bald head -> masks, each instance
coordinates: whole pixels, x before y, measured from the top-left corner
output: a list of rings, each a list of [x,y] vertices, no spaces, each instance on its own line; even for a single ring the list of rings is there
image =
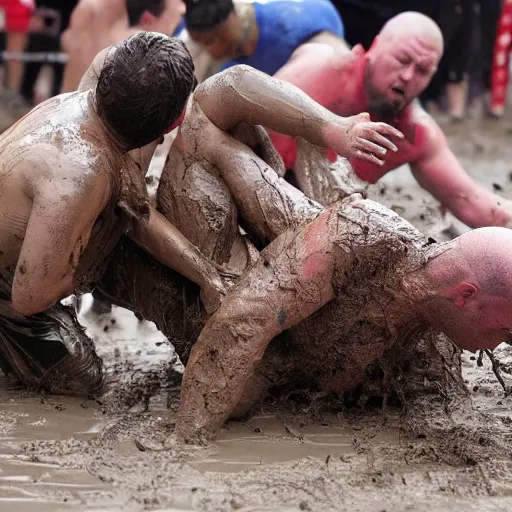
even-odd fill
[[[435,294],[435,298],[422,304],[422,309],[431,324],[442,331],[460,347],[474,351],[478,349],[493,349],[501,342],[512,342],[512,230],[496,227],[488,227],[473,230],[466,233],[449,243],[450,249],[430,261],[427,267],[428,285]]]
[[[394,17],[387,22],[381,30],[379,36],[379,40],[383,42],[392,42],[398,38],[414,37],[436,49],[442,54],[444,48],[443,35],[438,25],[429,17],[420,13],[411,11],[402,13]]]
[[[383,28],[366,55],[368,64],[365,82],[367,87],[370,112],[385,118],[396,116],[421,94],[429,84],[436,70],[443,52],[443,39],[440,29],[433,20],[422,14],[415,12],[405,12],[389,20]]]
[[[455,242],[458,246],[459,257],[462,263],[474,276],[475,280],[482,292],[511,298],[512,305],[512,230],[499,227],[487,227],[472,230],[458,237]]]

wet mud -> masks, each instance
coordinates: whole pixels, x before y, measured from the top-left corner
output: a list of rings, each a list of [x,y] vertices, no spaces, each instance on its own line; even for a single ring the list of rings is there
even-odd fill
[[[142,363],[167,376],[183,369],[166,340],[150,322],[141,322],[124,310],[114,307],[112,313],[93,315],[85,304],[81,319],[108,365],[112,391],[100,400],[84,400],[55,396],[43,396],[18,389],[12,379],[0,378],[0,509],[15,512],[185,510],[224,511],[333,511],[346,510],[366,512],[399,511],[503,511],[512,510],[512,402],[498,382],[486,357],[479,367],[478,354],[463,354],[463,374],[468,392],[456,397],[431,396],[408,402],[405,409],[368,403],[364,409],[338,407],[335,412],[321,412],[295,401],[282,406],[266,400],[251,419],[228,423],[215,442],[205,448],[177,448],[172,439],[178,389],[177,379],[164,379],[138,400],[125,403],[119,390],[145,386],[137,370]],[[512,121],[469,121],[457,126],[443,126],[454,150],[469,173],[486,187],[512,199]],[[438,241],[449,239],[466,229],[414,183],[407,169],[400,169],[370,189],[370,197],[387,205]],[[501,373],[506,386],[512,386],[512,349],[501,346],[495,353],[503,364]],[[125,367],[126,380],[118,381]]]

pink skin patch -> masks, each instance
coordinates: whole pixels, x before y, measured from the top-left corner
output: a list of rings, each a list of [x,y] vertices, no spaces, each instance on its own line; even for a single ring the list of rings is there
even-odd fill
[[[312,255],[305,260],[302,264],[300,268],[300,274],[302,278],[307,279],[313,279],[320,274],[324,273],[327,268],[332,264],[332,256],[326,253],[320,253],[320,252]]]
[[[326,211],[304,230],[301,237],[302,244],[300,252],[307,256],[300,262],[299,274],[302,279],[311,280],[324,273],[332,266],[333,259],[331,254],[325,251],[325,235],[328,230],[328,221],[330,217],[330,212]]]

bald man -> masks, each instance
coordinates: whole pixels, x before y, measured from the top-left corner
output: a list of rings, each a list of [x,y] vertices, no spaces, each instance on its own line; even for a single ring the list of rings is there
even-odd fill
[[[179,440],[199,443],[212,437],[229,417],[244,415],[269,390],[294,389],[298,382],[320,395],[333,394],[338,403],[349,392],[384,396],[393,391],[402,397],[409,393],[423,392],[430,382],[433,388],[446,389],[447,369],[451,367],[453,381],[462,384],[456,351],[439,334],[444,333],[455,345],[466,350],[493,349],[501,342],[512,342],[512,230],[494,226],[471,231],[448,243],[437,244],[387,208],[354,194],[323,209],[283,179],[251,150],[213,127],[198,126],[202,153],[207,158],[214,158],[222,178],[232,195],[250,235],[268,245],[258,259],[228,293],[218,311],[210,318],[190,353],[184,375],[176,433]]]
[[[291,82],[335,114],[347,116],[369,111],[372,120],[386,121],[405,134],[405,140],[399,142],[397,152],[387,158],[384,165],[377,165],[356,159],[349,160],[351,170],[363,183],[374,183],[387,173],[405,163],[409,163],[417,181],[462,221],[471,227],[496,226],[512,227],[512,208],[509,202],[477,185],[466,173],[448,146],[445,136],[439,126],[420,106],[415,100],[429,84],[443,53],[443,38],[438,26],[429,18],[419,13],[407,12],[392,18],[384,27],[367,53],[359,45],[351,53],[340,55],[324,45],[305,45],[298,50],[289,62],[275,76]],[[307,153],[298,158],[298,146],[294,139],[275,133],[270,136],[275,146],[285,161],[286,167],[295,170],[298,184],[305,191],[316,187],[313,182],[329,179],[331,174],[314,171],[306,177],[301,168],[302,159],[310,159]],[[312,197],[325,204],[325,196]]]
[[[121,42],[135,33],[141,31],[150,31],[171,35],[178,25],[185,11],[185,3],[181,0],[81,0],[73,12],[68,30],[62,34],[62,47],[69,57],[64,76],[61,93],[76,91],[81,79],[93,61],[96,55],[102,50]]]

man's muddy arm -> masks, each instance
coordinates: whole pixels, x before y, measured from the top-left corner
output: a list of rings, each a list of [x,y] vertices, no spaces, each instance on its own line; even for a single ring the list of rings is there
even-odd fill
[[[286,82],[273,78],[250,67],[242,65],[233,67],[212,77],[199,86],[194,94],[194,100],[211,122],[224,131],[229,131],[242,122],[262,126],[294,137],[299,136],[316,145],[330,148],[342,156],[367,160],[382,165],[382,159],[388,150],[397,151],[396,146],[388,139],[392,137],[403,138],[402,134],[394,128],[384,123],[371,123],[367,114],[344,118],[337,116],[317,103],[296,87]]]
[[[411,165],[413,173],[419,184],[450,210],[456,217],[469,226],[473,228],[489,226],[504,226],[511,227],[512,213],[512,203],[480,186],[465,172],[460,163],[449,148],[445,137],[440,128],[436,126],[433,138],[425,156]]]
[[[224,293],[224,286],[215,266],[177,229],[162,215],[153,208],[151,208],[149,220],[145,222],[141,221],[136,223],[131,233],[131,238],[151,254],[157,260],[178,272],[200,286],[203,303],[208,313],[213,313],[220,304],[221,297]]]
[[[330,212],[324,212],[299,233],[291,231],[283,234],[263,251],[259,261],[228,294],[220,308],[206,325],[192,351],[184,373],[176,432],[178,440],[188,442],[202,442],[214,436],[231,414],[242,397],[246,384],[260,361],[270,341],[281,332],[297,324],[334,298],[332,283],[334,262],[327,227]]]
[[[12,288],[12,305],[15,310],[24,315],[36,314],[49,308],[63,298],[73,293],[75,272],[84,249],[87,245],[94,223],[108,201],[110,190],[109,180],[105,177],[91,175],[90,169],[84,168],[82,173],[75,169],[76,175],[83,175],[80,191],[58,180],[48,181],[33,186],[30,192],[33,202],[32,208],[14,276]],[[65,163],[62,168],[67,168]]]

